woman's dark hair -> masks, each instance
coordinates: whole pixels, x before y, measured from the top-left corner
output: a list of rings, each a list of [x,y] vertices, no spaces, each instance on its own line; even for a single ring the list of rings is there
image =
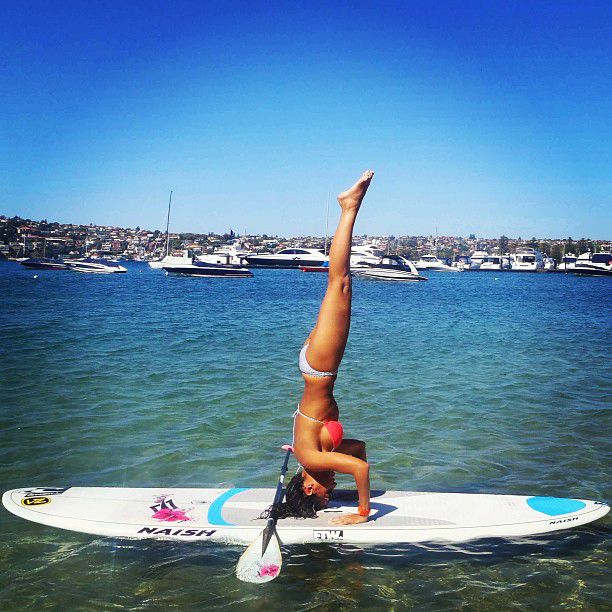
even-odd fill
[[[293,517],[294,518],[317,518],[317,510],[322,509],[319,500],[313,495],[307,495],[303,489],[303,484],[304,476],[301,470],[292,477],[287,485],[285,495],[285,501],[278,504],[274,504],[265,510],[259,518],[266,518],[274,517],[280,519]]]

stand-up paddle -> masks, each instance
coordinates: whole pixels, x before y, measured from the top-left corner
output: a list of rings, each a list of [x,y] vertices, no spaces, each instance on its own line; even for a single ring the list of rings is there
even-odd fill
[[[273,580],[279,575],[282,564],[282,554],[280,548],[280,544],[276,530],[276,524],[278,519],[276,508],[281,501],[284,493],[283,486],[284,478],[288,467],[288,463],[293,447],[284,444],[283,448],[286,452],[275,494],[272,508],[265,528],[249,546],[240,558],[236,568],[236,576],[242,581],[260,584]]]

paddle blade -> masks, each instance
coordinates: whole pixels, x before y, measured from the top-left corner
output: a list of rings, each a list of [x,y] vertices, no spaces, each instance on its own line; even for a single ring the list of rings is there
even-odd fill
[[[282,564],[282,556],[278,537],[275,530],[262,556],[263,541],[265,529],[249,546],[242,555],[236,567],[236,576],[242,581],[259,584],[271,581],[279,575]]]

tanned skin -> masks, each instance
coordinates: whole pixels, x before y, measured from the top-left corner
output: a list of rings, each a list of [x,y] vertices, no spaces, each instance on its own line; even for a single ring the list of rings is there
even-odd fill
[[[341,214],[331,247],[329,257],[328,285],[315,326],[307,340],[306,358],[311,367],[318,371],[329,372],[337,371],[343,357],[350,327],[352,291],[350,267],[350,256],[354,224],[366,192],[374,175],[373,171],[366,171],[352,187],[338,195]],[[304,482],[303,487],[306,494],[316,496],[321,507],[326,507],[335,484],[335,472],[350,474],[355,478],[359,499],[359,510],[364,514],[370,510],[370,492],[369,469],[364,441],[345,439],[335,450],[327,429],[321,424],[297,415],[295,425],[294,451],[297,459],[303,467]],[[326,377],[316,377],[303,374],[304,390],[300,405],[301,412],[320,421],[339,420],[339,411],[333,393],[336,376]],[[329,523],[337,525],[347,525],[367,522],[369,517],[351,513],[333,518]]]

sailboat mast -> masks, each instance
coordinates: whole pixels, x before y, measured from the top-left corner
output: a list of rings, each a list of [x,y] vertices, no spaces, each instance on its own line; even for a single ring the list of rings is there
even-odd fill
[[[436,221],[436,236],[435,245],[435,249],[434,253],[437,259],[438,245],[438,230],[437,219]]]
[[[172,198],[173,191],[171,189],[170,193],[168,209],[167,217],[166,236],[166,256],[170,255],[169,254],[169,222],[171,206]]]

